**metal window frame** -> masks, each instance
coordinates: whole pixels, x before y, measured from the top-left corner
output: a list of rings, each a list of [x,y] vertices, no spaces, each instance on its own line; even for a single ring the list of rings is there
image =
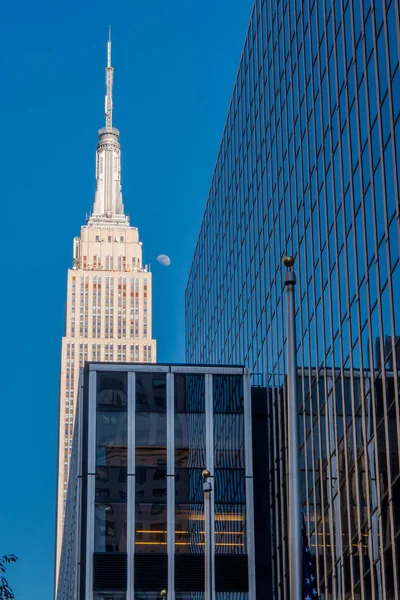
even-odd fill
[[[250,376],[247,372],[243,377],[244,413],[244,436],[245,458],[245,473],[246,495],[246,534],[248,562],[248,599],[256,598],[255,552],[254,510],[253,462],[252,441],[252,421],[251,398]]]
[[[81,528],[82,508],[82,443],[83,413],[83,401],[84,397],[83,393],[84,375],[84,369],[81,367],[79,377],[78,398],[78,402],[76,418],[76,425],[78,429],[77,433],[78,459],[77,486],[77,501],[76,512],[77,510],[76,527],[77,527],[75,545],[76,543],[76,555],[77,559],[75,589],[75,598],[79,598],[81,567],[81,541],[80,532]]]
[[[95,484],[96,450],[96,394],[97,374],[94,372],[89,372],[88,414],[88,462],[87,485],[87,509],[86,513],[87,519],[86,525],[87,529],[86,546],[86,575],[85,596],[89,599],[93,598],[93,562],[94,540],[95,501]]]
[[[134,600],[134,561],[135,539],[135,435],[136,399],[136,376],[135,372],[128,372],[127,381],[128,418],[127,421],[128,462],[127,479],[127,591],[126,600]]]
[[[206,469],[210,472],[211,476],[210,479],[212,487],[211,500],[211,522],[215,524],[215,500],[214,455],[214,438],[213,415],[213,376],[209,371],[205,373],[205,408],[206,430]],[[215,583],[215,527],[213,527],[211,535],[212,545],[212,598],[209,600],[215,600],[216,596]]]
[[[167,496],[167,544],[168,566],[168,599],[175,600],[175,436],[174,425],[175,427],[174,410],[174,373],[167,373],[166,379],[167,401]]]

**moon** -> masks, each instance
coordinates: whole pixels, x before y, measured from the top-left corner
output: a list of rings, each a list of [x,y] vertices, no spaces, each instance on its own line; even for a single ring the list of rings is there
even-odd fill
[[[171,262],[170,257],[164,254],[160,254],[157,258],[157,261],[162,265],[167,267],[170,266]]]

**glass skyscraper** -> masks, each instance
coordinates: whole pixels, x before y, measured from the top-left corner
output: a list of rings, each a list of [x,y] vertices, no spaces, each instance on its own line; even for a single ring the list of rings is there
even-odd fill
[[[186,345],[188,363],[243,363],[252,371],[254,384],[268,387],[270,420],[273,425],[271,492],[273,587],[276,598],[286,598],[288,576],[285,469],[286,455],[285,362],[286,342],[282,256],[294,255],[298,281],[296,292],[303,509],[316,566],[319,593],[322,598],[400,598],[400,484],[399,461],[400,427],[399,386],[400,352],[400,292],[399,229],[400,165],[400,9],[398,1],[334,0],[257,0],[253,9],[186,290]]]

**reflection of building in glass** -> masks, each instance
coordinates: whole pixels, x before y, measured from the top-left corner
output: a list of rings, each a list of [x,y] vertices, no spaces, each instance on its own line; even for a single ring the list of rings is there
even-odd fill
[[[350,589],[354,598],[391,597],[400,589],[399,407],[399,355],[400,317],[395,302],[400,296],[399,227],[400,121],[399,2],[285,2],[255,2],[235,85],[186,290],[186,321],[187,361],[194,363],[244,363],[254,374],[254,380],[269,388],[269,406],[275,439],[271,481],[281,489],[281,499],[272,506],[273,527],[272,550],[275,592],[279,598],[287,598],[287,568],[284,472],[285,458],[285,433],[284,382],[286,342],[282,258],[286,253],[295,256],[297,276],[297,331],[303,442],[302,446],[304,504],[309,536],[315,545],[319,591],[324,597],[345,598]]]
[[[214,584],[217,598],[221,600],[250,600],[255,595],[255,576],[252,437],[249,374],[241,367],[221,368],[173,366],[126,365],[91,363],[82,372],[82,391],[78,406],[78,418],[73,449],[57,600],[125,600],[158,598],[160,590],[168,588],[168,597],[177,600],[201,600],[204,596],[204,554],[205,532],[202,470],[206,468],[212,473],[213,556]]]

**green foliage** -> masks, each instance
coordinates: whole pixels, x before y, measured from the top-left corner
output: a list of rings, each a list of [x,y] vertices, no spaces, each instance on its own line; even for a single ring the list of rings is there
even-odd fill
[[[18,560],[16,556],[12,554],[8,555],[4,555],[0,560],[0,600],[15,600],[14,594],[8,583],[7,579],[3,576],[6,571],[7,567],[10,563],[14,563]]]

